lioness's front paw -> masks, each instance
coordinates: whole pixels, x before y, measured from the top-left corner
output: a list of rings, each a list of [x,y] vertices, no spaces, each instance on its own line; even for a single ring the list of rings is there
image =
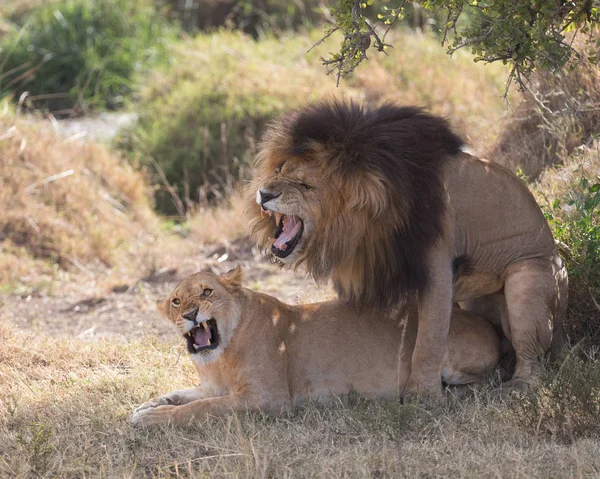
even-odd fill
[[[131,418],[132,425],[138,427],[145,427],[158,424],[169,424],[171,421],[172,410],[177,406],[167,405],[142,407],[151,403],[145,403],[134,411]]]
[[[168,399],[164,396],[161,396],[142,404],[139,406],[134,410],[134,414],[139,411],[141,411],[145,409],[154,408],[160,406],[167,405],[171,404]]]

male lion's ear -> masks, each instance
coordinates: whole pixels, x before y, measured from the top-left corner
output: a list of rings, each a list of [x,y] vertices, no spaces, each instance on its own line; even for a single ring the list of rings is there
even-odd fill
[[[238,291],[241,287],[242,283],[243,271],[240,265],[238,265],[233,269],[220,275],[219,280],[228,290],[233,291]]]
[[[166,318],[168,317],[168,298],[164,299],[157,300],[156,305],[160,315]]]

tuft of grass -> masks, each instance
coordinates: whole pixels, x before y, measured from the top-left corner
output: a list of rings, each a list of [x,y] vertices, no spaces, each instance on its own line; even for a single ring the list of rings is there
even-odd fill
[[[154,239],[150,232],[156,220],[151,208],[143,177],[123,159],[109,153],[103,146],[60,138],[53,130],[50,122],[32,118],[18,117],[6,109],[0,116],[0,241],[0,282],[19,282],[32,272],[32,261],[37,261],[41,269],[52,272],[54,263],[73,270],[86,270],[91,264],[110,266],[127,261],[133,266],[144,256],[140,250]]]
[[[205,197],[201,189],[207,185],[218,190],[232,179],[243,177],[255,151],[256,143],[269,121],[287,109],[333,95],[376,104],[386,101],[419,105],[435,113],[451,118],[453,124],[477,149],[496,138],[494,132],[506,106],[501,98],[506,74],[502,67],[493,68],[474,64],[468,54],[457,54],[454,59],[448,58],[435,39],[406,32],[399,33],[404,49],[390,49],[389,57],[373,55],[368,69],[363,70],[336,89],[334,76],[326,76],[319,60],[330,46],[326,43],[306,53],[320,37],[321,32],[315,31],[299,35],[267,36],[256,42],[240,32],[220,31],[212,35],[201,35],[174,47],[170,69],[156,72],[149,80],[139,102],[139,122],[121,138],[121,148],[155,170],[152,157],[164,172],[167,181],[184,203]],[[154,174],[159,210],[174,214],[173,195],[158,174]]]
[[[490,401],[487,388],[460,402],[451,398],[445,406],[405,406],[394,400],[368,400],[352,395],[346,402],[335,400],[328,404],[308,402],[290,416],[275,418],[256,413],[210,417],[182,428],[162,427],[145,430],[132,429],[129,422],[132,409],[152,396],[177,388],[190,387],[195,383],[195,371],[176,334],[165,342],[149,337],[127,340],[112,338],[89,342],[75,338],[53,339],[34,333],[19,332],[0,320],[0,388],[4,391],[0,408],[0,476],[15,477],[63,477],[68,476],[231,477],[493,477],[567,477],[595,475],[600,467],[600,441],[574,429],[568,443],[555,435],[537,433],[510,403]],[[565,385],[564,398],[582,391]],[[597,409],[599,400],[595,395],[592,403]]]
[[[545,371],[542,377],[542,384],[535,394],[529,394],[519,402],[515,412],[525,426],[536,434],[546,434],[571,444],[576,438],[585,437],[596,438],[600,437],[600,359],[596,350],[587,354],[580,354],[581,350],[576,348],[566,356],[557,371]]]
[[[121,106],[137,87],[138,76],[152,66],[166,59],[165,43],[169,30],[164,19],[157,11],[151,0],[59,0],[32,10],[22,28],[6,35],[0,46],[0,96],[10,95],[18,101],[27,92],[26,104],[39,109],[49,110],[57,114],[79,114],[95,107],[106,108],[116,108]]]

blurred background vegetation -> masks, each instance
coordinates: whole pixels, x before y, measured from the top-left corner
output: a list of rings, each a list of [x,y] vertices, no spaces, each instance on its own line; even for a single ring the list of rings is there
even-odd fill
[[[419,105],[434,113],[447,117],[476,153],[519,171],[535,192],[561,242],[572,276],[571,318],[566,326],[572,340],[600,344],[600,271],[597,253],[600,243],[600,222],[597,218],[600,115],[600,71],[591,39],[598,39],[594,28],[568,38],[586,54],[553,74],[538,69],[524,91],[505,90],[510,68],[500,62],[488,65],[476,64],[471,53],[460,49],[451,58],[440,45],[446,21],[443,10],[434,15],[409,2],[405,7],[405,18],[391,29],[386,54],[370,53],[368,62],[337,85],[334,76],[327,76],[320,60],[337,51],[344,37],[337,32],[320,44],[325,27],[335,20],[328,0],[279,1],[275,0],[9,0],[0,5],[0,96],[3,106],[0,147],[3,188],[0,198],[0,242],[5,253],[3,278],[13,275],[15,259],[23,250],[35,257],[50,258],[62,265],[97,260],[109,265],[119,244],[128,245],[128,236],[149,227],[149,214],[184,224],[211,205],[231,203],[247,176],[258,138],[270,120],[288,108],[333,95],[375,104],[385,101]],[[104,146],[57,137],[53,133],[99,116],[116,125],[125,112],[132,119]],[[97,205],[109,196],[112,208],[128,221],[136,210],[132,232],[101,219]],[[93,222],[75,207],[75,188],[84,188],[81,198],[93,199],[92,190],[104,199],[89,202]],[[61,182],[45,182],[50,176],[68,171],[89,171],[98,188],[69,174]],[[389,3],[364,2],[364,18],[375,20]],[[92,223],[95,234],[76,236],[73,231],[87,231]],[[472,21],[468,14],[461,17],[459,27]],[[93,242],[93,247],[75,247],[76,242]],[[124,171],[128,179],[127,188],[119,186]],[[61,183],[66,189],[62,196],[54,191]],[[105,233],[115,241],[102,242]]]

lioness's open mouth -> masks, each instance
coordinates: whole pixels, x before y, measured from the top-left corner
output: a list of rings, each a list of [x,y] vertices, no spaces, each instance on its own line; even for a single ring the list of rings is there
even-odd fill
[[[210,319],[193,327],[189,332],[183,336],[187,340],[188,350],[192,355],[206,350],[211,350],[217,348],[219,344],[219,335],[216,320],[214,319]]]
[[[271,249],[272,254],[280,258],[284,258],[290,255],[294,250],[298,244],[304,230],[304,224],[301,218],[295,215],[287,215],[267,210],[262,211],[269,215],[275,214],[276,226],[274,233],[274,240]]]

